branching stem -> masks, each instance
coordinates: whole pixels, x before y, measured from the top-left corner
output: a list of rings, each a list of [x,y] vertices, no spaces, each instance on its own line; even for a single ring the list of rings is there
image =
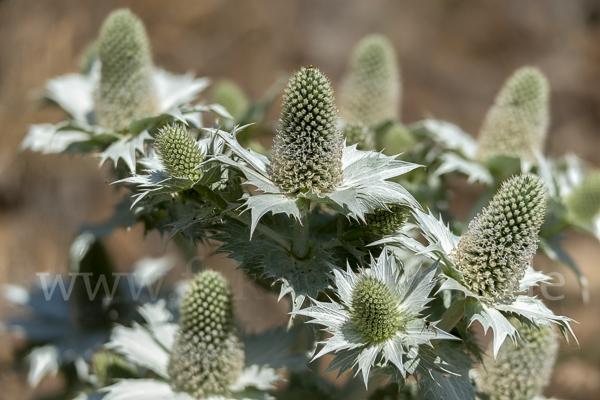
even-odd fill
[[[465,314],[465,307],[466,299],[464,294],[460,293],[456,299],[452,302],[448,308],[441,317],[441,321],[437,324],[437,328],[438,328],[447,332],[450,332],[454,327],[462,318]]]
[[[304,259],[308,255],[310,246],[309,218],[305,209],[303,214],[304,214],[300,221],[296,221],[294,224],[293,233],[293,242],[292,249],[295,255],[299,259]]]

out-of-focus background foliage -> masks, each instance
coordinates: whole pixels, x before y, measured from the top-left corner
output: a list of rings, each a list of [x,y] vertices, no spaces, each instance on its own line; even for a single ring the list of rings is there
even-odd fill
[[[104,17],[114,8],[129,7],[145,22],[153,48],[155,64],[173,72],[195,71],[199,76],[232,78],[253,98],[263,95],[274,81],[306,64],[320,67],[331,79],[337,89],[353,45],[367,33],[382,33],[390,39],[398,52],[404,86],[402,120],[409,123],[430,115],[455,123],[476,137],[484,115],[501,85],[514,69],[524,65],[538,65],[548,77],[551,85],[551,128],[545,153],[555,157],[572,151],[596,166],[600,165],[600,0],[514,0],[492,1],[460,0],[417,1],[381,0],[176,0],[101,1],[89,0],[0,0],[0,283],[33,284],[36,272],[66,272],[68,247],[81,225],[106,219],[119,196],[108,183],[112,178],[109,164],[99,170],[96,159],[19,152],[19,145],[30,123],[57,122],[65,116],[56,109],[40,109],[35,100],[47,79],[78,70],[78,61],[87,44],[95,39]],[[564,300],[547,302],[550,307],[581,322],[574,328],[582,347],[563,345],[548,395],[566,399],[600,399],[600,245],[593,239],[574,232],[567,236],[567,248],[590,280],[591,303],[584,305],[572,274],[565,268],[538,256],[535,267],[564,274],[567,285],[553,289],[551,294],[565,294]],[[285,322],[286,304],[276,304],[276,298],[252,286],[233,270],[235,265],[219,256],[206,256],[205,264],[225,271],[233,280],[240,318],[255,330]],[[0,332],[0,399],[28,399],[57,390],[62,378],[46,379],[34,393],[26,387],[26,367],[14,365],[14,350],[20,339]],[[139,226],[129,232],[119,231],[107,243],[117,264],[122,270],[143,255],[160,256],[163,252],[163,239],[154,233],[143,239],[143,230]],[[477,192],[457,180],[453,208],[458,214],[467,210]],[[2,319],[16,311],[0,299],[0,315]],[[270,114],[272,123],[277,119],[279,99]],[[200,254],[208,255],[211,249],[199,249]]]

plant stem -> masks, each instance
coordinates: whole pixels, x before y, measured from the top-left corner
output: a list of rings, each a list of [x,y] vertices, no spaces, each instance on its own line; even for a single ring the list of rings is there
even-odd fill
[[[308,254],[310,245],[309,224],[308,212],[305,212],[303,216],[300,221],[295,221],[293,229],[293,242],[292,249],[294,253],[298,259],[304,259]]]
[[[291,246],[288,240],[285,239],[281,234],[262,224],[258,223],[255,229],[258,232],[267,236],[277,243],[287,251],[291,251]],[[232,217],[245,224],[249,226],[251,225],[251,221],[249,217],[245,214],[238,214],[232,211],[228,213],[232,216]]]
[[[464,294],[460,293],[456,299],[452,302],[448,308],[441,317],[441,321],[437,324],[437,328],[449,332],[453,329],[456,324],[461,320],[465,313],[465,308],[464,308],[466,301]]]

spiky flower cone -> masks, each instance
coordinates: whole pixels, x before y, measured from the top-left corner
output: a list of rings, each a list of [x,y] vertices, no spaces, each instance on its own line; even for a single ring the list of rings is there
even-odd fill
[[[526,326],[514,319],[513,324],[518,331],[521,337],[517,345],[508,339],[502,346],[496,360],[488,359],[485,365],[487,370],[482,371],[476,382],[479,389],[489,395],[491,400],[530,400],[541,395],[544,388],[549,383],[558,350],[557,336],[551,328],[541,325],[539,330],[535,328]]]
[[[133,379],[140,378],[135,368],[121,356],[115,353],[108,351],[100,351],[95,353],[92,359],[96,378],[100,387],[108,386],[120,379]]]
[[[512,298],[518,290],[519,284],[532,260],[537,248],[537,235],[543,221],[546,207],[546,191],[540,179],[534,175],[520,175],[511,178],[504,182],[487,207],[470,222],[468,229],[450,256],[464,276],[465,282],[470,289],[480,295],[500,300]]]
[[[326,192],[334,189],[342,180],[342,165],[343,137],[337,126],[337,112],[334,102],[334,97],[329,80],[321,71],[313,67],[308,67],[296,72],[289,82],[284,94],[280,124],[272,151],[271,178],[285,193],[306,192],[312,189],[316,193]]]
[[[98,124],[116,131],[125,130],[133,119],[152,114],[158,111],[158,101],[153,76],[153,67],[149,43],[143,23],[129,9],[120,9],[110,14],[103,24],[98,42],[98,51],[101,64],[101,77],[95,100],[95,113]]]
[[[160,130],[156,140],[156,146],[157,152],[160,156],[167,171],[171,176],[176,177],[187,178],[196,181],[202,177],[202,170],[196,168],[202,161],[202,155],[199,147],[197,143],[186,131],[183,127],[177,124],[167,126]]]
[[[350,146],[351,145],[357,144],[357,148],[363,150],[368,150],[372,149],[374,140],[372,132],[366,125],[359,121],[355,121],[343,124],[343,134],[346,138],[346,145]]]
[[[506,82],[496,98],[494,104],[488,113],[481,129],[479,139],[479,158],[483,160],[490,156],[497,155],[509,155],[520,156],[527,160],[536,160],[534,150],[543,152],[546,137],[549,124],[549,85],[546,78],[539,69],[532,67],[523,67],[516,71]]]
[[[340,112],[343,121],[359,121],[370,126],[376,125],[386,120],[398,118],[398,112],[400,105],[401,90],[400,77],[394,50],[389,40],[380,35],[369,35],[361,40],[356,46],[351,59],[349,69],[343,82]]]
[[[411,131],[401,124],[392,124],[389,128],[384,130],[377,138],[377,145],[378,149],[382,149],[386,155],[395,155],[406,152],[412,149],[415,144],[415,139]]]
[[[592,171],[586,175],[581,185],[574,189],[569,195],[566,200],[566,204],[570,212],[575,220],[582,223],[590,223],[600,212],[600,171]]]
[[[207,270],[198,274],[188,287],[181,308],[180,328],[175,341],[168,367],[168,371],[174,390],[186,392],[198,399],[204,399],[208,394],[222,395],[226,394],[228,385],[234,383],[244,368],[244,352],[235,327],[232,293],[225,277],[218,272]]]
[[[224,79],[217,82],[213,88],[212,95],[213,102],[221,105],[235,118],[236,118],[246,111],[249,103],[244,93],[239,86],[232,81]]]
[[[392,234],[396,231],[406,222],[408,215],[406,208],[398,205],[390,205],[387,207],[391,210],[377,209],[374,213],[366,215],[366,221],[367,225],[374,233],[386,235]]]

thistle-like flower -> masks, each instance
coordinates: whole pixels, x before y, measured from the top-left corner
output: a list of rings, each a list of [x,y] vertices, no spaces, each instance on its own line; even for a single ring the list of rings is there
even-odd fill
[[[369,35],[360,41],[356,47],[352,56],[349,69],[343,83],[342,95],[340,111],[342,119],[346,121],[359,121],[369,126],[376,125],[386,120],[398,118],[398,110],[400,105],[401,89],[400,78],[395,53],[392,45],[386,38],[380,35]]]
[[[411,131],[401,124],[395,123],[377,135],[377,149],[383,149],[384,153],[390,155],[397,155],[411,150],[415,144],[415,139]]]
[[[600,212],[600,171],[592,171],[587,174],[580,185],[574,188],[572,192],[568,196],[565,201],[566,205],[574,220],[588,225]]]
[[[476,383],[479,389],[488,394],[491,400],[529,400],[541,395],[544,388],[549,383],[558,350],[558,344],[555,332],[550,327],[542,326],[539,329],[521,324],[516,319],[511,321],[514,327],[518,330],[520,337],[516,345],[511,342],[505,342],[500,351],[495,361],[490,358],[486,363],[485,371],[481,370]]]
[[[312,318],[311,323],[323,325],[332,336],[324,341],[324,347],[316,354],[315,359],[327,354],[336,354],[327,371],[340,370],[340,374],[346,370],[352,368],[361,373],[366,385],[370,371],[377,361],[377,366],[393,368],[402,375],[419,373],[419,358],[427,352],[432,340],[455,339],[455,337],[437,328],[434,323],[427,322],[422,315],[426,305],[433,299],[429,295],[436,283],[435,277],[436,266],[410,277],[405,274],[400,275],[400,271],[393,257],[385,252],[376,260],[372,259],[370,272],[364,271],[357,277],[348,266],[347,271],[335,269],[333,278],[341,303],[333,302],[326,303],[313,300],[314,305],[296,313]],[[432,371],[423,371],[427,376]]]
[[[504,182],[487,207],[470,222],[468,229],[450,256],[464,276],[464,281],[470,289],[481,296],[499,299],[511,298],[518,290],[520,282],[531,263],[537,248],[537,235],[543,221],[546,207],[546,191],[540,179],[534,175],[519,175]]]
[[[506,82],[488,113],[481,129],[479,141],[479,158],[484,159],[490,156],[503,154],[523,157],[527,160],[536,160],[534,151],[543,152],[544,145],[549,123],[549,86],[546,78],[539,69],[532,67],[523,67],[515,72]]]
[[[180,328],[171,355],[168,370],[174,390],[186,392],[198,399],[202,399],[208,394],[224,395],[228,392],[228,386],[238,378],[244,368],[244,352],[236,331],[234,318],[232,293],[227,280],[219,272],[207,270],[198,274],[188,288],[181,307]]]
[[[230,114],[236,118],[247,110],[249,103],[244,93],[239,86],[230,80],[222,79],[215,84],[212,90],[212,100],[216,103],[222,105]]]
[[[375,233],[385,235],[390,235],[397,231],[407,220],[409,214],[406,207],[398,205],[388,205],[389,210],[381,209],[377,209],[374,213],[366,214],[366,222],[368,227]]]
[[[135,379],[139,377],[137,369],[122,356],[116,353],[109,351],[98,351],[92,358],[92,365],[93,365],[97,382],[100,387],[112,385],[111,384],[120,379]]]
[[[177,124],[167,126],[160,130],[156,140],[156,149],[162,160],[164,167],[171,176],[190,179],[196,181],[200,179],[202,175],[202,170],[197,168],[201,163],[203,156],[197,142],[191,137],[181,125]]]
[[[284,192],[289,193],[313,191],[317,193],[333,191],[342,180],[342,162],[343,140],[342,135],[337,125],[337,112],[334,102],[334,97],[329,80],[320,70],[311,66],[296,72],[289,82],[284,94],[280,124],[272,151],[271,178]]]
[[[346,138],[346,142],[348,145],[357,144],[359,149],[368,150],[372,148],[374,143],[373,133],[366,125],[359,121],[354,121],[343,124],[343,133]]]
[[[159,107],[153,75],[153,67],[149,41],[143,24],[129,9],[120,9],[110,14],[103,24],[98,42],[98,51],[101,64],[101,76],[95,100],[95,112],[98,124],[116,131],[125,130],[133,119],[152,114],[158,111]]]

